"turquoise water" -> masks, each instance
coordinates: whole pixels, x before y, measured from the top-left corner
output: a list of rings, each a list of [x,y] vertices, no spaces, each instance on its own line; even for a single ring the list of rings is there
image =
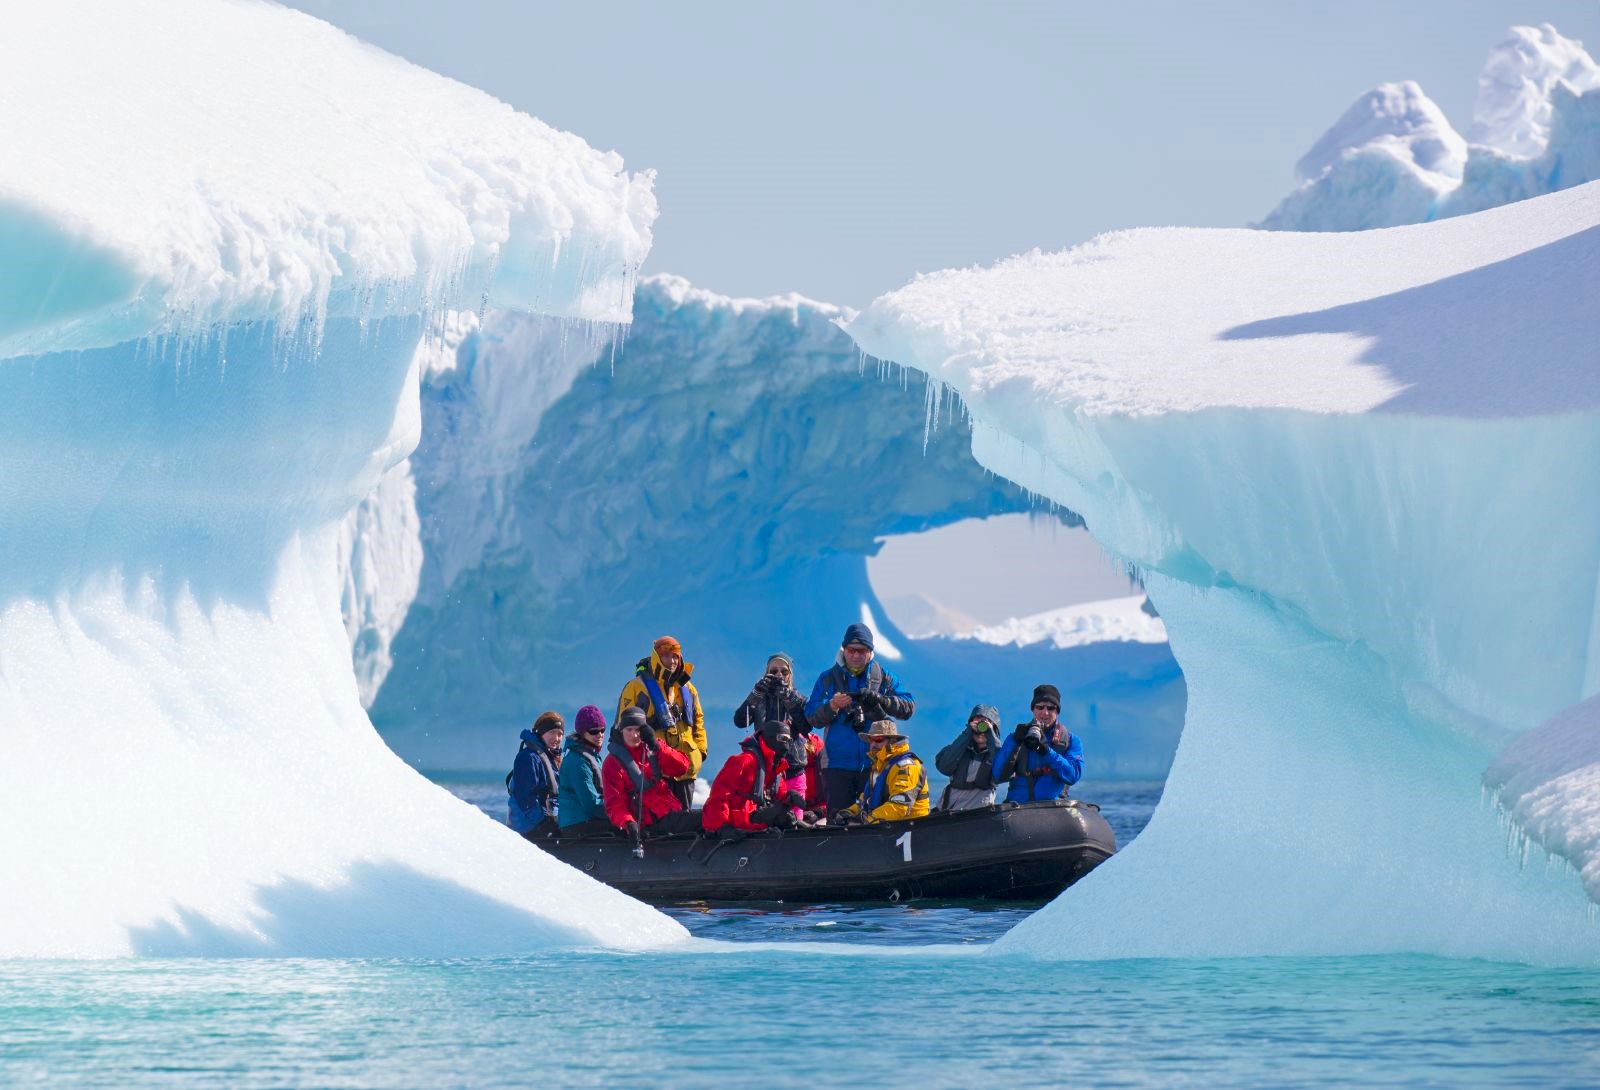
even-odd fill
[[[1600,1083],[1600,973],[1424,958],[1366,958],[1042,963],[985,956],[984,945],[1029,910],[966,904],[888,906],[680,906],[671,910],[697,938],[666,954],[539,953],[517,958],[438,960],[130,960],[118,962],[0,962],[0,1085],[229,1087],[824,1086],[1456,1086],[1593,1087]],[[1092,792],[1125,841],[1147,820],[1160,785],[1103,785]]]
[[[560,955],[460,961],[152,961],[0,964],[0,1085],[225,1087],[820,1086],[1482,1086],[1593,1087],[1600,1078],[1600,979],[1589,973],[1413,958],[1037,964],[988,960],[958,949],[702,944],[679,953]]]

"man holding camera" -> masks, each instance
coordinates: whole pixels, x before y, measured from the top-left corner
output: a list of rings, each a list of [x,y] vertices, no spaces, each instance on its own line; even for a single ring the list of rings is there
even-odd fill
[[[864,736],[871,722],[888,719],[908,720],[916,710],[913,696],[873,658],[873,635],[868,625],[857,623],[847,627],[836,663],[820,675],[804,708],[812,728],[824,731],[824,791],[829,812],[841,811],[853,805],[868,785],[870,760]]]
[[[1060,696],[1056,686],[1045,684],[1035,687],[1031,703],[1032,721],[1018,725],[1002,744],[993,761],[993,781],[1010,783],[1005,802],[1014,803],[1054,800],[1066,794],[1070,785],[1078,782],[1082,773],[1082,749],[1080,740],[1059,724]]]

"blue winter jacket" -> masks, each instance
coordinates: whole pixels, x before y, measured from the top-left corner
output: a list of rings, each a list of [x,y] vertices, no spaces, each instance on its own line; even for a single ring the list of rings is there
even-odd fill
[[[515,757],[512,770],[506,780],[508,795],[508,824],[519,833],[529,832],[548,816],[556,815],[558,784],[552,775],[555,765],[552,755],[546,749],[542,740],[530,730],[521,731],[522,744]]]
[[[605,816],[600,768],[602,760],[598,748],[590,745],[576,734],[566,740],[563,747],[564,755],[559,774],[559,824],[562,828]]]
[[[994,783],[1010,782],[1005,801],[1017,803],[1036,801],[1053,800],[1065,794],[1070,785],[1078,782],[1082,773],[1082,746],[1077,734],[1069,732],[1066,746],[1050,745],[1040,753],[1020,746],[1018,734],[1014,731],[1004,740],[992,763]]]
[[[818,677],[805,707],[806,715],[814,729],[824,729],[824,749],[827,767],[855,771],[866,771],[871,764],[865,741],[843,720],[849,708],[836,713],[824,706],[840,689],[837,680],[844,678],[843,692],[860,692],[867,688],[869,680],[876,666],[882,677],[878,692],[888,716],[902,720],[909,719],[914,712],[915,704],[913,695],[902,688],[898,679],[886,671],[874,659],[860,675],[852,675],[840,662]]]

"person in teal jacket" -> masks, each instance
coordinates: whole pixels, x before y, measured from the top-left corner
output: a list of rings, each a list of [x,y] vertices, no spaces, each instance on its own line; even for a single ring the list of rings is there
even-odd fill
[[[592,831],[610,831],[611,827],[605,816],[601,782],[601,753],[607,726],[599,707],[588,705],[579,710],[575,719],[574,733],[566,740],[559,778],[559,819],[561,832],[566,835],[579,835]]]

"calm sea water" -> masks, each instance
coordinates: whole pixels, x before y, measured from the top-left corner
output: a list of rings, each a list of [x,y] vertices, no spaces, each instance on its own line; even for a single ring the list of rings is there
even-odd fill
[[[985,944],[1027,910],[965,905],[674,908],[697,940],[667,954],[534,953],[518,958],[439,960],[131,960],[119,962],[0,962],[0,1085],[276,1087],[760,1086],[764,1087],[1177,1086],[1463,1086],[1593,1087],[1600,1084],[1600,973],[1424,958],[1370,958],[1042,963],[985,956]],[[1124,843],[1143,825],[1158,785],[1104,785],[1082,795],[1100,802]],[[478,784],[456,791],[498,805]]]

